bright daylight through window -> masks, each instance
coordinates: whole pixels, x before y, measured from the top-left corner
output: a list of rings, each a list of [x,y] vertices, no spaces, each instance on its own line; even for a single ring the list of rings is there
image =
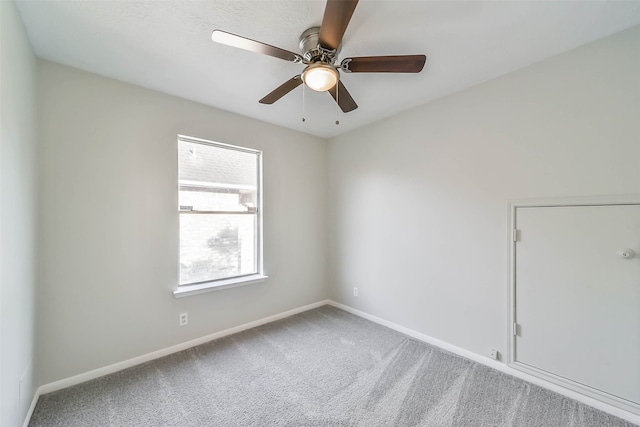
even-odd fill
[[[180,287],[209,287],[226,285],[249,280],[262,275],[261,254],[261,152],[255,150],[180,136],[178,142],[180,237]]]

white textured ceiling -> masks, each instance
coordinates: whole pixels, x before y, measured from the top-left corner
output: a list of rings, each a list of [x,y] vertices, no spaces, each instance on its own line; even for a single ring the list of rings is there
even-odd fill
[[[340,112],[330,95],[306,90],[306,122],[302,122],[302,87],[296,89],[272,105],[258,104],[259,99],[303,69],[302,65],[213,43],[210,38],[212,30],[218,28],[298,53],[298,36],[308,27],[321,25],[325,1],[305,0],[269,1],[92,1],[40,1],[20,0],[17,4],[37,55],[42,58],[322,137],[331,137],[522,67],[640,23],[640,1],[383,1],[361,0],[346,31],[339,59],[355,56],[426,53],[428,62],[421,74],[342,74],[342,80],[360,108],[347,114]]]

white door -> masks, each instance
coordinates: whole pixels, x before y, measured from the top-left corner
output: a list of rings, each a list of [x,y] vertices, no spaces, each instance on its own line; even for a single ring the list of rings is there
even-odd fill
[[[518,332],[515,342],[515,361],[632,402],[640,405],[640,205],[606,205],[600,206],[523,207],[516,208],[516,226],[519,238],[515,246],[515,316]],[[636,255],[629,259],[618,253],[622,249],[632,249]]]

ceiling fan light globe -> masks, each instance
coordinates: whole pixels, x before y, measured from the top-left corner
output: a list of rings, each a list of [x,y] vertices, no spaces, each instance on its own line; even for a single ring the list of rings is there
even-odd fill
[[[302,74],[302,80],[312,90],[320,92],[327,91],[336,85],[339,79],[338,71],[330,65],[322,64],[311,64],[306,68]]]

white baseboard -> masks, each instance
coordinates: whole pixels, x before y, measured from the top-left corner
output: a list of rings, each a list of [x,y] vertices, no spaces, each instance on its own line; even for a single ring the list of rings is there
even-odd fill
[[[23,427],[28,427],[30,421],[36,405],[40,395],[41,395],[41,387],[39,387],[34,394],[32,401],[30,406],[23,424]]]
[[[462,348],[394,323],[334,301],[329,300],[328,304],[358,316],[402,333],[416,339],[443,349],[450,352],[498,370],[502,372],[547,389],[595,408],[630,422],[640,425],[640,416],[609,404],[574,391],[511,368],[503,363]]]
[[[328,299],[277,314],[218,332],[153,352],[110,365],[47,384],[41,386],[37,389],[28,413],[24,423],[24,427],[28,426],[39,396],[75,385],[113,373],[187,349],[217,339],[259,326],[266,324],[331,303]]]

